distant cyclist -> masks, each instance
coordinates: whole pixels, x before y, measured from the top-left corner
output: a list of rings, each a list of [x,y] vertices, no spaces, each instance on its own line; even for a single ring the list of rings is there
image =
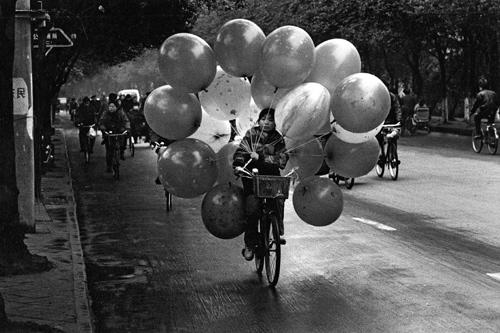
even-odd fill
[[[473,117],[475,125],[476,134],[477,134],[475,138],[482,138],[481,125],[481,121],[483,118],[487,118],[488,122],[493,122],[497,111],[500,105],[500,102],[497,94],[493,91],[488,89],[488,83],[485,78],[481,78],[478,83],[479,89],[476,99],[471,110],[471,118]]]
[[[81,105],[77,108],[75,116],[75,124],[79,127],[79,131],[80,151],[85,152],[93,153],[93,146],[95,141],[95,137],[89,141],[91,146],[87,147],[87,134],[90,129],[90,125],[96,125],[96,118],[95,114],[93,110],[90,106],[90,100],[88,97],[84,97]]]
[[[111,131],[116,134],[122,133],[126,130],[130,131],[130,123],[128,118],[122,108],[117,106],[117,102],[108,102],[108,110],[104,112],[101,118],[99,123],[101,131],[103,132],[103,136],[105,136],[105,132],[109,132]],[[109,145],[109,141],[107,137],[104,137],[104,141],[106,149],[106,156],[107,172],[111,172],[112,157],[112,151]],[[120,144],[120,158],[124,161],[124,152],[126,144],[125,137],[122,137]]]
[[[401,122],[402,117],[402,113],[398,98],[395,92],[390,90],[387,84],[386,85],[389,90],[390,97],[391,103],[390,110],[385,120],[384,124],[396,124]],[[378,142],[380,147],[381,152],[378,163],[383,165],[385,160],[384,151],[384,136],[381,130],[376,136]],[[399,133],[400,129],[395,127],[391,129],[391,133],[387,134],[387,138],[395,140],[399,137]]]

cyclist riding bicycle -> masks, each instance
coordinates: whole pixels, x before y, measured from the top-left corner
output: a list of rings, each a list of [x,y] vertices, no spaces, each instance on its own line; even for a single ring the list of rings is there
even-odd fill
[[[389,90],[390,97],[391,103],[390,110],[385,120],[384,124],[395,124],[400,123],[402,118],[402,114],[400,106],[397,95],[393,91]],[[375,136],[379,144],[381,153],[379,157],[378,163],[382,165],[385,163],[384,146],[384,136],[382,128],[381,131]],[[397,145],[397,140],[400,134],[400,128],[394,127],[386,136],[388,140],[394,140]]]
[[[93,153],[93,148],[95,140],[95,137],[91,138],[89,147],[87,147],[87,134],[90,129],[90,125],[96,124],[96,118],[92,108],[90,106],[90,100],[87,96],[83,98],[83,103],[77,108],[75,116],[75,123],[79,128],[79,132],[80,152],[86,152]]]
[[[130,131],[130,123],[125,113],[121,108],[117,106],[117,101],[108,103],[108,110],[104,112],[99,122],[100,128],[103,133],[104,138],[104,142],[106,149],[106,158],[107,172],[111,172],[112,158],[112,149],[110,149],[109,141],[104,132],[123,133],[125,130]],[[126,145],[125,137],[124,136],[120,138],[120,158],[124,161],[124,152]]]
[[[500,105],[499,99],[497,95],[494,91],[488,89],[488,83],[485,78],[481,78],[478,83],[479,89],[476,99],[471,110],[471,118],[473,117],[475,125],[476,134],[476,138],[482,138],[481,125],[481,120],[486,117],[489,123],[493,123],[497,111]]]
[[[233,157],[233,168],[245,166],[250,170],[257,169],[260,175],[280,175],[280,169],[284,169],[289,156],[285,152],[285,142],[282,135],[275,128],[274,109],[266,108],[261,111],[258,118],[258,124],[247,131]],[[254,255],[254,250],[257,245],[258,239],[258,223],[261,211],[259,199],[255,197],[253,190],[253,183],[251,178],[242,178],[243,187],[246,200],[246,213],[247,223],[244,237],[245,247],[242,251],[244,258],[249,261],[253,259]],[[280,215],[279,221],[281,236],[283,233],[283,227],[284,201],[281,199],[274,199],[276,203],[277,211]]]

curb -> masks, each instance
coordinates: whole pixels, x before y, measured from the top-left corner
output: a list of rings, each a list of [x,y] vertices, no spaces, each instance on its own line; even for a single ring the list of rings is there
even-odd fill
[[[64,153],[69,185],[69,191],[68,196],[70,200],[71,209],[68,209],[67,220],[69,222],[70,232],[69,238],[70,240],[71,254],[73,266],[75,307],[76,315],[76,323],[78,328],[78,332],[93,333],[92,317],[91,313],[85,265],[77,217],[76,206],[76,202],[73,188],[71,168],[67,146],[66,136],[64,130],[59,126],[56,131],[59,131],[63,140],[64,148]]]

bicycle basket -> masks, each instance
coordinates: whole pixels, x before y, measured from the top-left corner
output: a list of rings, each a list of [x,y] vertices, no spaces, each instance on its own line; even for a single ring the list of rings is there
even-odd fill
[[[429,108],[425,107],[420,107],[422,108],[417,108],[415,111],[415,120],[418,122],[428,122],[429,120]]]
[[[286,199],[289,195],[289,189],[290,185],[291,177],[272,176],[266,175],[258,175],[253,177],[253,189],[256,196],[260,198],[282,198]]]

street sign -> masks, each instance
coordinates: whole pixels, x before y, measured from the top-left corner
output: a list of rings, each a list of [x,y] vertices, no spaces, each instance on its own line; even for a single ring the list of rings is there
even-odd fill
[[[69,47],[73,46],[73,42],[69,36],[60,28],[52,27],[47,34],[46,42],[46,47],[51,49],[52,48],[65,47]],[[40,38],[38,31],[34,31],[33,36],[33,47],[38,49],[39,45],[38,42]]]

